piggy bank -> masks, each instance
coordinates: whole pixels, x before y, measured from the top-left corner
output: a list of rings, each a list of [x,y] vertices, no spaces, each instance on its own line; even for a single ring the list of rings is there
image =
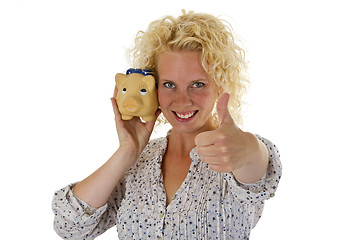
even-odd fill
[[[115,80],[118,91],[116,98],[117,104],[123,120],[130,120],[135,116],[139,116],[145,121],[151,121],[156,119],[155,113],[158,108],[157,91],[155,83],[155,79],[148,70],[136,69],[129,69],[126,74],[119,73],[115,75]]]

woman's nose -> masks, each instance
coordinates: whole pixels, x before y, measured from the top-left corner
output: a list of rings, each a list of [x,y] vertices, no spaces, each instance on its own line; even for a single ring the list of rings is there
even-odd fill
[[[192,104],[191,98],[190,97],[187,91],[178,91],[178,93],[176,95],[176,104],[180,106],[188,106]]]

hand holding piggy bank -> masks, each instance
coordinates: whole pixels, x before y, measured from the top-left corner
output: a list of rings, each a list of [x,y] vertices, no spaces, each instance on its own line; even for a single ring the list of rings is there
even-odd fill
[[[154,76],[150,75],[149,71],[138,69],[129,69],[126,74],[127,75],[119,73],[115,75],[116,86],[118,90],[116,97],[117,104],[120,112],[122,116],[122,120],[130,120],[135,116],[139,116],[145,121],[151,121],[156,119],[155,113],[158,108],[157,91]]]

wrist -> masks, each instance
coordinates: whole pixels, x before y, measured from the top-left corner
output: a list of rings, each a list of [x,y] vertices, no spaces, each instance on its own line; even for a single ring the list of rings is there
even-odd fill
[[[239,182],[246,183],[253,183],[257,181],[263,177],[266,172],[268,166],[269,158],[269,152],[265,144],[261,141],[254,135],[250,133],[246,133],[249,137],[251,144],[247,149],[251,149],[247,159],[244,162],[239,168],[233,170],[232,172],[234,176]]]
[[[113,158],[119,160],[117,161],[126,162],[134,162],[137,160],[140,155],[139,150],[138,148],[130,147],[119,147],[115,152],[112,157]]]

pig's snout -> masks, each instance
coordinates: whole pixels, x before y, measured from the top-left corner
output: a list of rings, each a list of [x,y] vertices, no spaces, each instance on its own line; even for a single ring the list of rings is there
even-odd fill
[[[136,112],[139,108],[139,104],[135,99],[131,98],[128,98],[123,101],[123,105],[124,109],[125,109],[130,112]]]

